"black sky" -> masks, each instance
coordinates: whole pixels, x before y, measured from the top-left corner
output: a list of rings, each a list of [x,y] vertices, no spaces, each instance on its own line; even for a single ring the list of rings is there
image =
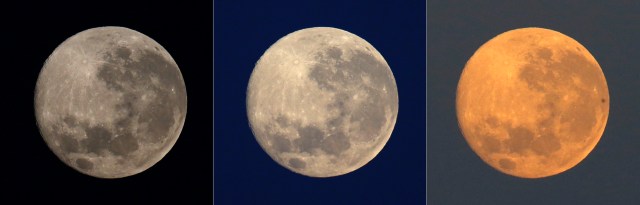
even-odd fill
[[[425,118],[426,34],[425,0],[405,1],[259,1],[246,2],[229,0],[215,2],[214,21],[215,36],[214,41],[215,66],[214,93],[215,103],[214,189],[215,204],[424,204],[426,192]],[[248,81],[255,64],[263,53],[280,38],[299,29],[318,26],[335,27],[354,33],[372,44],[387,61],[395,77],[399,95],[399,111],[396,125],[389,141],[380,153],[364,167],[345,175],[329,178],[311,178],[294,173],[279,165],[262,150],[252,134],[246,114],[246,92]]]
[[[427,165],[428,203],[433,204],[638,204],[640,200],[640,134],[640,95],[639,44],[636,39],[640,36],[640,1],[495,1],[429,0],[427,4],[427,122]],[[458,127],[455,110],[455,97],[458,80],[466,62],[481,45],[495,36],[506,31],[524,27],[542,27],[558,31],[575,39],[587,48],[600,64],[608,83],[611,101],[609,118],[604,134],[599,143],[587,158],[575,167],[559,175],[535,180],[517,178],[500,173],[486,164],[469,148]]]
[[[0,204],[194,204],[211,204],[212,198],[212,114],[212,34],[212,3],[204,1],[200,3],[150,1],[146,2],[136,1],[89,1],[76,3],[56,1],[52,2],[6,2],[0,15],[2,43],[3,77],[0,84],[4,94],[0,101],[3,108],[2,140],[0,152],[2,163],[0,171]],[[39,72],[45,61],[58,45],[71,36],[87,29],[102,26],[122,26],[138,31],[152,38],[164,47],[177,63],[185,80],[188,102],[186,120],[178,141],[164,158],[147,170],[139,174],[119,179],[101,179],[82,174],[64,164],[49,149],[39,132],[34,113],[34,91]]]

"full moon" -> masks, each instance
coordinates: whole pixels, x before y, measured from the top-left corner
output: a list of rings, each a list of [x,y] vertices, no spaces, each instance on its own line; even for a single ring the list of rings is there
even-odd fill
[[[252,130],[257,141],[270,157],[281,165],[294,172],[311,177],[331,177],[349,173],[363,166],[374,158],[382,149],[390,137],[396,121],[398,110],[398,95],[394,77],[386,61],[374,47],[362,38],[343,30],[325,27],[314,27],[300,30],[289,34],[279,40],[266,51],[256,64],[249,82],[247,92],[247,113]]]
[[[35,91],[35,114],[40,132],[49,147],[59,159],[72,168],[82,173],[99,178],[119,178],[133,175],[148,169],[164,157],[176,142],[184,124],[186,114],[187,102],[185,84],[180,71],[174,60],[165,49],[152,39],[136,31],[121,27],[101,27],[85,30],[71,37],[58,46],[48,58],[39,75]]]
[[[583,160],[595,147],[604,131],[609,111],[609,95],[606,80],[598,63],[585,47],[573,39],[561,33],[551,30],[539,28],[525,28],[508,31],[495,37],[480,47],[468,61],[463,71],[458,85],[456,102],[459,125],[468,144],[481,159],[494,168],[509,175],[525,178],[539,178],[555,175],[573,167]]]

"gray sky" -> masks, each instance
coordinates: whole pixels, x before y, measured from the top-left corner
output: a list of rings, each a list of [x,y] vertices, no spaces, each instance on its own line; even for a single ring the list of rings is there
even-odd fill
[[[430,204],[634,204],[640,203],[640,156],[640,109],[638,105],[640,93],[640,77],[638,43],[635,39],[640,35],[640,4],[633,1],[619,1],[615,3],[600,1],[573,3],[559,3],[555,1],[529,2],[516,1],[469,3],[465,1],[441,1],[429,0],[427,4],[427,123],[427,199]],[[541,27],[556,30],[575,39],[587,48],[600,64],[608,83],[611,102],[608,123],[599,143],[586,159],[568,171],[555,176],[534,180],[517,178],[500,173],[483,162],[468,146],[458,127],[455,109],[455,97],[458,80],[466,62],[481,45],[502,32],[523,27]]]

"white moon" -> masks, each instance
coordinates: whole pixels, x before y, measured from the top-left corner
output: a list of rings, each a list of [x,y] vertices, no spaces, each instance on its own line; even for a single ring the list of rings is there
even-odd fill
[[[387,63],[380,53],[365,40],[349,32],[335,28],[317,27],[296,31],[280,39],[267,50],[256,64],[250,79],[247,92],[247,112],[252,130],[258,142],[271,158],[281,165],[294,172],[311,177],[328,177],[346,174],[363,166],[375,157],[381,150],[389,139],[396,121],[398,110],[398,95],[394,77]]]
[[[99,178],[121,178],[139,173],[152,166],[164,157],[176,142],[184,124],[187,104],[185,84],[179,69],[173,59],[165,49],[152,39],[136,31],[121,27],[100,27],[83,31],[71,37],[58,46],[49,57],[41,71],[37,82],[35,94],[35,112],[40,132],[51,150],[66,164],[82,173]]]

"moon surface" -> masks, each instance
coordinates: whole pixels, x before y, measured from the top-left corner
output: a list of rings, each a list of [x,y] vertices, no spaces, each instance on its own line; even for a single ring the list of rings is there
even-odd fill
[[[460,78],[457,93],[457,115],[462,133],[470,146],[481,159],[494,168],[509,175],[525,178],[539,178],[555,175],[573,167],[583,160],[597,144],[605,129],[609,111],[609,95],[606,80],[598,63],[585,47],[573,39],[561,33],[551,30],[539,28],[523,28],[502,33],[481,46],[468,61]]]
[[[331,177],[349,173],[365,165],[379,153],[389,139],[396,121],[398,110],[398,96],[394,76],[382,55],[369,43],[356,35],[340,29],[324,27],[317,27],[299,30],[289,34],[279,40],[268,49],[258,61],[251,76],[247,91],[247,113],[251,127],[257,141],[270,157],[279,164],[294,172],[311,177]]]
[[[59,159],[72,168],[82,173],[99,178],[119,178],[133,175],[148,169],[164,157],[176,142],[184,124],[187,105],[186,90],[183,78],[177,64],[165,49],[152,39],[136,31],[121,27],[100,27],[86,30],[71,37],[58,46],[47,60],[39,75],[35,92],[35,113],[41,134],[49,147]]]

